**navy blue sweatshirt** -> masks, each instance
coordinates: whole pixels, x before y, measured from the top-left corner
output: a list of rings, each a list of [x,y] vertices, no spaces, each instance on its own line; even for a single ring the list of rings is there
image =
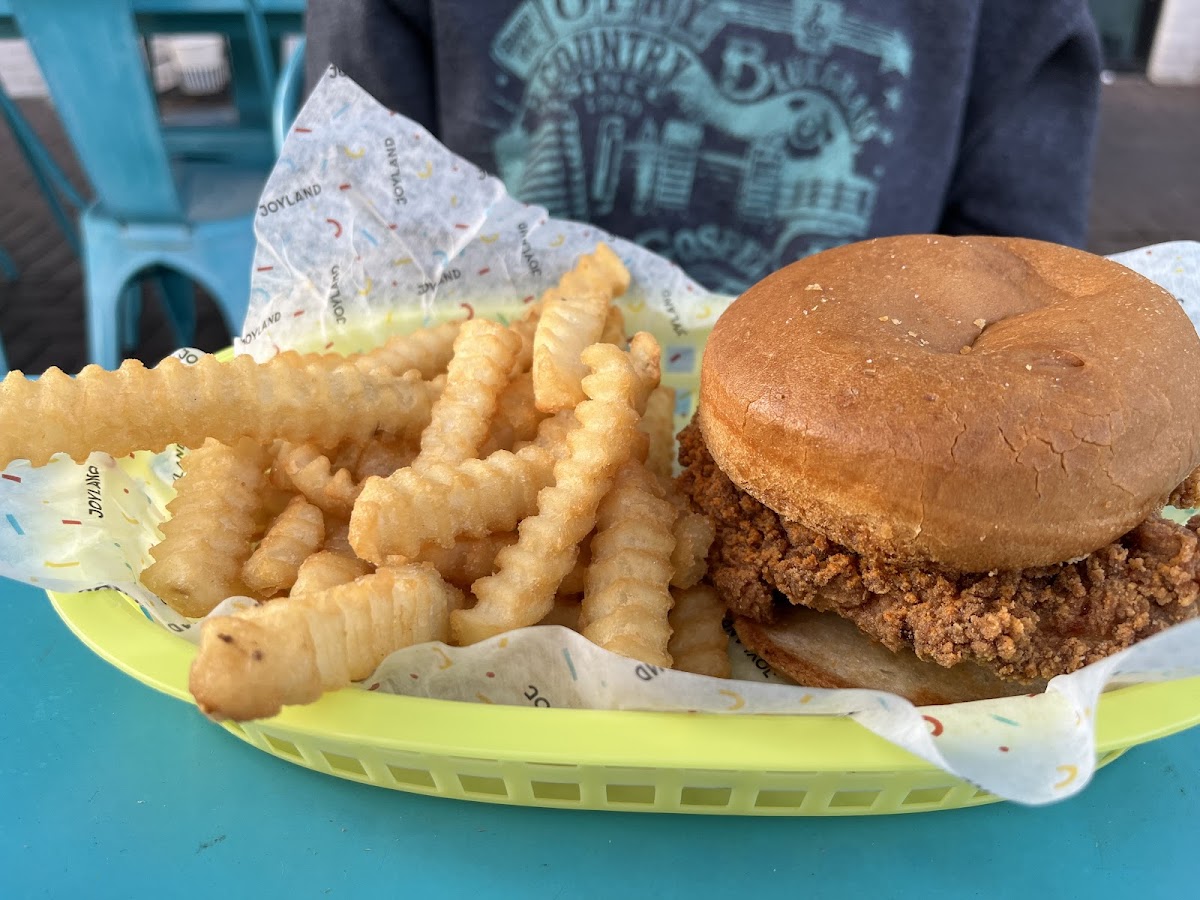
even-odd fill
[[[670,257],[708,288],[733,293],[808,252],[867,237],[912,232],[1018,235],[1080,245],[1084,238],[1100,69],[1098,38],[1083,0],[612,0],[309,0],[307,65],[311,80],[332,61],[386,105],[426,126],[449,148],[502,178],[514,197],[544,206],[555,216],[589,221]]]

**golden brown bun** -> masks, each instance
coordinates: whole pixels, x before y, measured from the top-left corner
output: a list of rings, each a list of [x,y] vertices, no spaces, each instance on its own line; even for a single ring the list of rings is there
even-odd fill
[[[719,318],[705,349],[698,417],[714,461],[736,484],[787,519],[799,520],[858,552],[927,560],[965,572],[1025,568],[1080,557],[1114,540],[1163,504],[1171,492],[1200,462],[1200,338],[1178,303],[1164,290],[1115,262],[1065,247],[1022,239],[907,236],[850,244],[796,262],[749,289]]]
[[[824,613],[802,608],[793,608],[781,613],[776,624],[766,625],[744,618],[735,618],[734,626],[741,642],[779,672],[805,686],[825,688],[862,688],[886,691],[902,696],[917,705],[938,705],[1044,691],[1045,682],[1027,684],[1003,680],[979,666],[968,662],[949,668],[919,660],[911,651],[895,653],[874,641],[848,621],[832,613]]]

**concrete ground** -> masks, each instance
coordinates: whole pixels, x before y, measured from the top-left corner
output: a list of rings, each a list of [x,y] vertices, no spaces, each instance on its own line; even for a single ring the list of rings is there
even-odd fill
[[[1156,87],[1137,77],[1121,77],[1104,88],[1088,248],[1099,253],[1109,253],[1168,240],[1200,238],[1200,182],[1196,163],[1200,158],[1200,87]],[[84,304],[80,263],[57,228],[7,130],[0,133],[0,243],[14,258],[21,272],[16,282],[0,282],[0,330],[12,367],[36,373],[54,364],[72,373],[85,363]],[[78,185],[85,184],[51,107],[41,100],[21,103],[27,116]],[[154,298],[148,296],[135,355],[150,364],[175,349]],[[229,337],[211,301],[200,297],[198,347],[212,351],[228,344]]]

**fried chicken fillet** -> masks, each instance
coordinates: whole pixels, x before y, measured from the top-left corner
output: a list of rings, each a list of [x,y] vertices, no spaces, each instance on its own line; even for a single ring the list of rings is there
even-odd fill
[[[1197,616],[1200,591],[1200,516],[1182,526],[1155,514],[1116,541],[1078,560],[1023,570],[968,574],[857,554],[799,523],[787,521],[734,485],[713,461],[695,422],[680,434],[681,488],[695,506],[716,524],[716,538],[709,557],[710,574],[734,615],[771,623],[788,602],[840,615],[893,651],[911,649],[921,659],[948,667],[970,660],[1010,680],[1031,681],[1070,672],[1121,650],[1172,625]],[[1172,499],[1190,505],[1196,502],[1196,480],[1193,476]]]

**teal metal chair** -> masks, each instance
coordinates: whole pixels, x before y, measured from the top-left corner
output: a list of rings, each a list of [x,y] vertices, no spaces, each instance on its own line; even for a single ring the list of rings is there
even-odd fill
[[[6,124],[37,185],[67,241],[78,254],[79,238],[73,219],[74,214],[85,206],[83,198],[50,154],[15,102],[0,82],[0,117]],[[9,253],[0,245],[0,275],[4,280],[15,281],[19,276],[18,266]],[[0,37],[15,37],[17,33],[11,12],[5,0],[0,0]],[[0,338],[0,375],[6,373],[9,367],[3,342]]]
[[[269,162],[265,160],[238,161],[235,154],[204,153],[170,142],[160,119],[141,53],[139,28],[132,0],[11,0],[18,26],[35,54],[77,156],[95,191],[96,201],[81,215],[80,228],[87,303],[88,357],[108,369],[119,364],[131,316],[128,288],[147,274],[156,274],[166,294],[168,311],[183,344],[194,332],[193,284],[200,284],[212,296],[231,332],[239,332],[248,302],[249,278],[254,245],[253,216]]]
[[[298,41],[292,54],[286,61],[280,76],[278,85],[275,91],[272,106],[272,131],[275,153],[280,152],[288,131],[295,118],[302,93],[304,74],[304,60],[306,48],[306,38]]]
[[[0,116],[5,120],[19,150],[28,165],[37,186],[66,240],[78,256],[81,250],[79,233],[75,221],[88,204],[55,160],[14,101],[0,83]],[[167,275],[154,271],[150,280],[156,287],[166,308],[167,318],[176,338],[181,344],[190,342],[192,334],[188,329],[188,321],[193,318],[191,296]],[[138,338],[138,325],[141,308],[141,288],[134,282],[126,287],[123,298],[122,347],[135,346]],[[19,278],[19,269],[12,257],[0,246],[0,273],[13,282]],[[8,368],[0,345],[0,372]]]

